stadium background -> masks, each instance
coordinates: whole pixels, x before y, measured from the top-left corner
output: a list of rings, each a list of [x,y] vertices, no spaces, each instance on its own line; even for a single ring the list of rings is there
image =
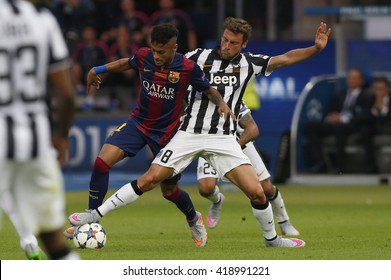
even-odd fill
[[[291,129],[292,116],[299,97],[305,86],[313,77],[323,75],[344,75],[347,69],[354,67],[362,68],[369,75],[379,72],[389,74],[391,67],[390,53],[391,45],[391,31],[386,27],[391,25],[391,6],[385,6],[388,1],[377,1],[317,0],[257,1],[253,0],[185,1],[176,0],[177,7],[185,10],[192,18],[198,38],[198,45],[205,47],[214,47],[218,42],[221,23],[226,16],[236,16],[246,18],[254,27],[253,37],[245,51],[273,55],[280,54],[293,48],[310,46],[313,42],[314,33],[320,21],[324,21],[333,28],[332,36],[326,49],[318,56],[302,63],[277,71],[267,78],[258,76],[255,85],[256,92],[261,101],[261,107],[253,111],[253,115],[260,128],[260,137],[255,141],[270,157],[269,169],[273,177],[278,167],[279,149],[282,135]],[[110,112],[84,112],[80,111],[71,130],[71,145],[69,162],[64,168],[67,189],[87,189],[92,164],[107,135],[127,118],[130,111]],[[110,186],[115,187],[136,177],[147,169],[151,159],[146,149],[135,157],[128,159],[114,167],[110,180]],[[196,180],[195,170],[196,164],[194,163],[183,173],[182,184],[194,184]],[[138,9],[150,12],[157,8],[157,1],[136,1]]]

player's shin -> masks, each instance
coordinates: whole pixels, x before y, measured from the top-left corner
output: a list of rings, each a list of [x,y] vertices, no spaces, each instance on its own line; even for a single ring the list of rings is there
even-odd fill
[[[276,237],[277,235],[275,228],[275,227],[272,208],[268,200],[266,203],[261,205],[251,202],[253,214],[257,220],[263,232],[264,238],[268,240],[270,240]]]
[[[289,219],[288,213],[287,213],[283,199],[280,192],[279,192],[278,188],[276,188],[276,192],[274,196],[271,198],[269,198],[270,202],[271,203],[273,212],[279,222],[282,222],[290,220]]]
[[[196,217],[196,212],[192,202],[187,192],[186,192],[178,187],[177,187],[175,192],[167,196],[164,196],[166,199],[174,203],[181,212],[185,215],[187,220],[189,221],[193,221]]]
[[[133,202],[140,197],[143,193],[138,186],[136,180],[133,181],[123,186],[115,193],[111,196],[97,209],[100,215],[103,216],[112,211],[127,205]]]
[[[102,203],[107,192],[108,188],[109,176],[110,166],[105,163],[100,157],[97,157],[95,161],[93,171],[91,177],[89,188],[89,209],[95,209],[99,207]]]

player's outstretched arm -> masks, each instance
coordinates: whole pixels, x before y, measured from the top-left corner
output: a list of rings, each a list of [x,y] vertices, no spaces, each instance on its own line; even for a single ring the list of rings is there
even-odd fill
[[[267,72],[271,72],[280,68],[295,64],[299,62],[303,61],[317,54],[323,50],[327,46],[328,39],[331,33],[331,28],[327,29],[327,25],[325,23],[321,22],[316,32],[314,44],[313,46],[306,48],[302,48],[291,50],[283,54],[272,57],[267,68]]]
[[[211,87],[209,89],[203,92],[214,104],[218,106],[218,109],[220,116],[224,117],[224,119],[227,119],[229,115],[233,119],[231,120],[236,121],[236,117],[229,107],[223,99],[221,95],[215,88]]]
[[[90,91],[91,86],[95,87],[98,89],[100,88],[101,80],[101,79],[98,74],[103,74],[109,72],[122,72],[131,69],[131,68],[128,62],[128,58],[124,58],[117,60],[104,65],[98,66],[93,67],[89,72],[87,78],[87,92],[91,92]]]

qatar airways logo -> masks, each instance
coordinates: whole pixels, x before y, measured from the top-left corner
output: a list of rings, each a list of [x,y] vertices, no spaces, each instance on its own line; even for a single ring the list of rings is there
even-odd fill
[[[148,93],[148,95],[159,98],[169,100],[173,100],[174,98],[174,88],[166,87],[158,84],[147,82],[149,81],[143,81],[143,83],[142,83],[144,88]]]
[[[212,73],[211,72],[209,82],[210,80],[211,85],[219,87],[220,86],[239,86],[239,73]]]

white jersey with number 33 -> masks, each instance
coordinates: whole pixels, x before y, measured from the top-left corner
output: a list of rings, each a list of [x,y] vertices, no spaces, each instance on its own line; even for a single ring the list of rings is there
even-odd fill
[[[58,70],[69,66],[68,55],[68,50],[55,17],[46,9],[37,9],[32,3],[17,0],[13,1],[0,0],[0,144],[0,162],[6,159],[20,161],[24,161],[34,158],[42,157],[46,150],[50,147],[50,128],[49,115],[47,107],[47,96],[46,81],[48,72]]]

